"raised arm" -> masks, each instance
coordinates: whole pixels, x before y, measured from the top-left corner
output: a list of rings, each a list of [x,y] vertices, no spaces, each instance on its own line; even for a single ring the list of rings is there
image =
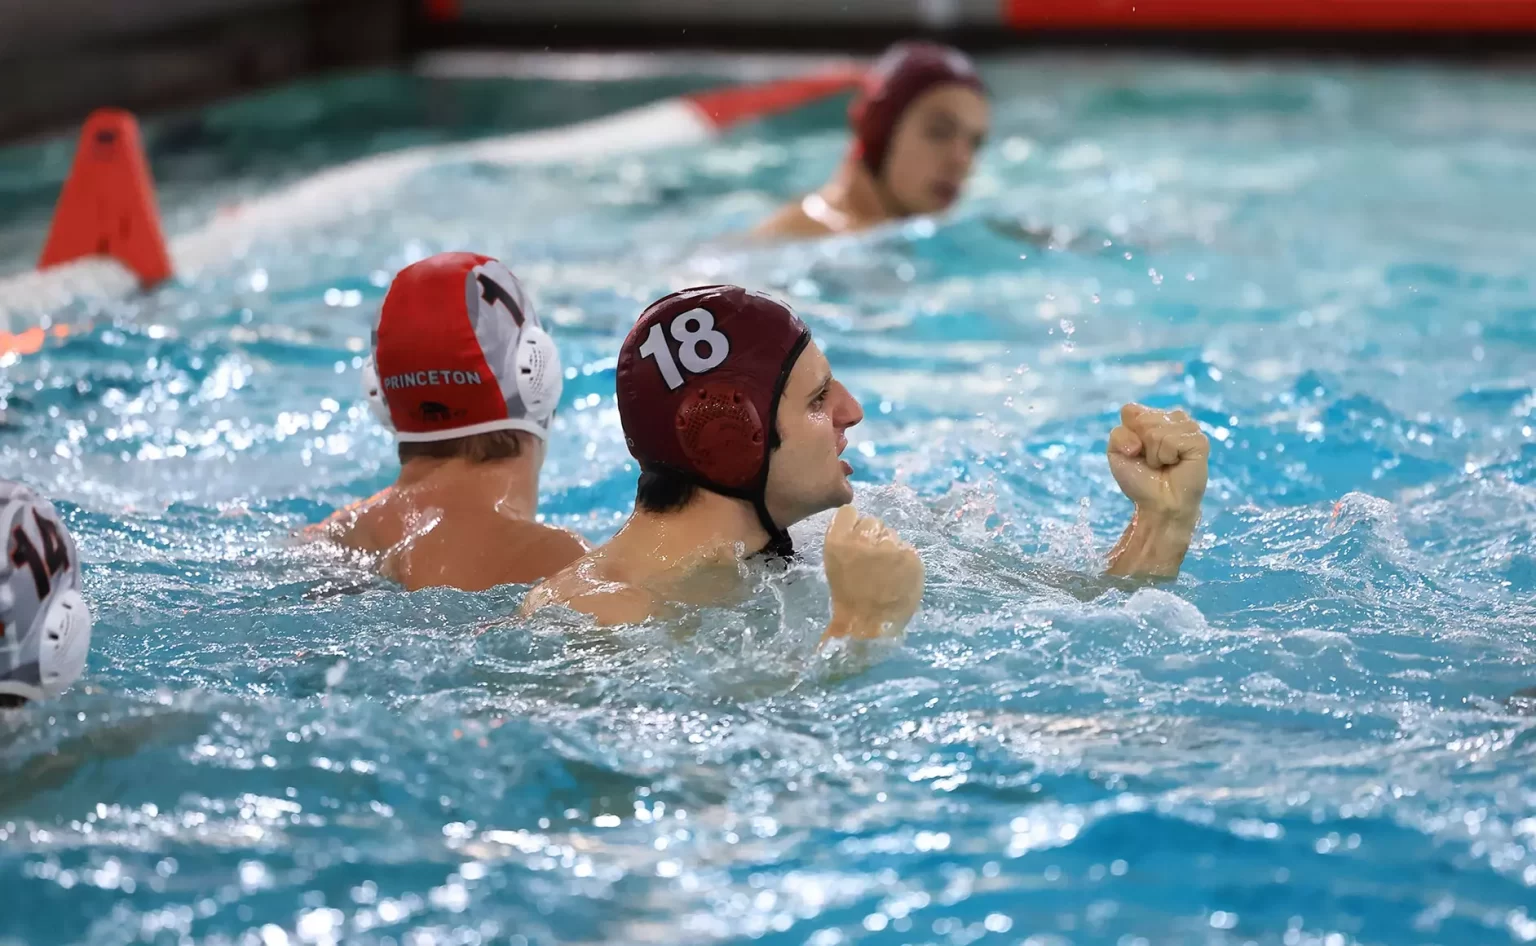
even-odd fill
[[[1160,411],[1130,403],[1121,410],[1121,424],[1111,431],[1107,450],[1112,475],[1135,509],[1131,522],[1109,556],[1107,575],[1165,579],[1177,576],[1197,524],[1208,477],[1209,441],[1196,422],[1182,410]]]

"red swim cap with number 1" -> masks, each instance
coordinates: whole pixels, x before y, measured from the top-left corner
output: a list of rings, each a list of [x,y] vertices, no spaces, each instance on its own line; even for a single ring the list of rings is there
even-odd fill
[[[546,438],[562,393],[563,379],[559,353],[516,277],[500,261],[478,254],[455,252],[438,254],[409,265],[394,278],[383,303],[374,336],[374,352],[364,367],[364,388],[376,415],[403,442],[441,441],[506,430],[519,430]]]
[[[771,452],[778,443],[775,419],[778,404],[791,369],[811,337],[808,329],[785,304],[736,286],[723,285],[687,289],[661,298],[643,312],[622,345],[617,365],[617,403],[628,448],[645,472],[672,472],[716,493],[750,501],[770,538],[769,550],[786,555],[792,550],[787,532],[769,517],[764,496]]]

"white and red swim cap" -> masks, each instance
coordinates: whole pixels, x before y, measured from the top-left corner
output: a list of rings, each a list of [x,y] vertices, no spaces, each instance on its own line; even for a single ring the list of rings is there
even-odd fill
[[[456,252],[435,255],[404,268],[389,287],[374,334],[372,359],[364,367],[364,386],[375,412],[401,442],[441,441],[501,430],[523,430],[545,438],[564,385],[557,345],[543,328],[519,281],[498,261],[482,255]]]
[[[52,504],[25,485],[0,480],[0,535],[5,553],[0,562],[0,696],[34,701],[58,696],[79,678],[87,662],[93,619],[82,593],[78,554],[73,540]]]

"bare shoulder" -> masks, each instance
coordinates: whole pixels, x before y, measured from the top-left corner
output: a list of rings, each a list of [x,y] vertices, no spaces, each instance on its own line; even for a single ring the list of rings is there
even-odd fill
[[[322,522],[310,525],[301,530],[298,536],[299,540],[307,542],[329,542],[355,551],[378,552],[372,521],[379,509],[387,503],[391,491],[385,490],[367,499],[361,500],[339,509]]]
[[[543,580],[556,575],[583,557],[589,548],[581,537],[569,531],[535,522],[492,515],[482,520],[476,539],[469,547],[446,552],[446,557],[458,561],[463,572],[462,581],[453,583],[470,590],[479,590],[465,586],[491,587],[500,584],[526,584]]]
[[[569,567],[534,589],[526,596],[520,609],[520,616],[526,616],[547,607],[563,606],[592,617],[601,625],[616,625],[642,622],[658,614],[659,603],[652,594],[630,583],[605,579],[599,573],[599,565],[589,557]]]
[[[802,201],[797,200],[781,208],[752,231],[752,236],[761,239],[795,239],[825,236],[832,232],[826,225],[806,214],[802,206]]]
[[[553,566],[547,574],[554,574],[577,562],[590,551],[590,546],[583,537],[571,531],[535,522],[523,522],[515,524],[524,528],[515,530],[523,535],[525,544],[538,551],[540,558]]]
[[[410,522],[382,552],[381,571],[411,591],[434,586],[447,586],[474,593],[505,584],[531,584],[555,575],[586,553],[584,540],[572,533],[535,522],[488,513],[470,517],[462,514],[454,517],[422,516]]]

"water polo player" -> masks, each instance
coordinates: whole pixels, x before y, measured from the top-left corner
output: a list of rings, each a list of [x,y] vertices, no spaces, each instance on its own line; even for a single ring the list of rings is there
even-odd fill
[[[839,456],[847,446],[846,431],[864,417],[859,403],[835,377],[804,324],[782,303],[735,286],[710,286],[669,294],[646,309],[622,345],[617,366],[617,403],[627,445],[641,468],[634,513],[614,538],[530,594],[524,610],[561,603],[610,624],[635,622],[667,613],[673,603],[714,604],[737,593],[738,559],[758,553],[783,556],[793,553],[787,527],[819,512],[842,506],[827,535],[825,567],[834,609],[829,634],[873,637],[902,629],[915,611],[923,590],[923,570],[915,551],[875,518],[857,516],[852,509],[851,467]]]
[[[576,535],[535,522],[539,475],[563,382],[558,348],[543,328],[519,281],[500,261],[468,253],[443,253],[410,265],[398,274],[385,297],[363,381],[376,416],[394,432],[401,469],[394,485],[368,500],[336,513],[312,532],[375,559],[381,573],[410,589],[442,585],[472,591],[507,583],[534,582],[559,571],[586,551]]]
[[[82,675],[90,647],[92,616],[82,593],[78,554],[73,539],[52,505],[32,490],[14,482],[0,481],[0,536],[4,536],[6,555],[0,563],[0,709],[58,696]]]
[[[874,637],[899,631],[911,618],[921,598],[924,571],[915,551],[878,520],[854,514],[850,464],[841,459],[848,429],[863,420],[861,405],[837,379],[804,324],[782,303],[735,286],[711,286],[669,294],[646,309],[621,347],[617,368],[618,408],[628,447],[641,468],[634,514],[614,538],[530,593],[524,612],[559,603],[609,624],[636,622],[668,613],[674,604],[716,605],[740,592],[738,561],[752,554],[791,555],[790,525],[824,510],[840,507],[827,532],[824,565],[833,607],[828,636]],[[1110,574],[1167,577],[1177,574],[1196,526],[1207,477],[1208,440],[1182,411],[1165,412],[1127,404],[1109,439],[1110,468],[1136,512],[1109,559]]]
[[[872,68],[849,109],[854,143],[831,181],[819,190],[782,209],[756,229],[757,236],[784,238],[811,237],[862,229],[899,218],[941,212],[958,200],[989,129],[989,109],[984,87],[971,61],[956,49],[928,43],[902,43],[891,48]]]

